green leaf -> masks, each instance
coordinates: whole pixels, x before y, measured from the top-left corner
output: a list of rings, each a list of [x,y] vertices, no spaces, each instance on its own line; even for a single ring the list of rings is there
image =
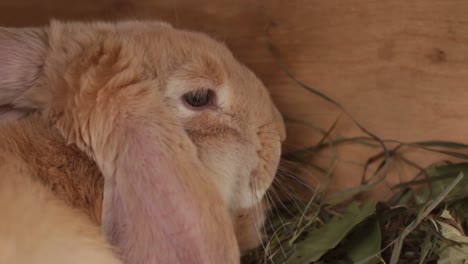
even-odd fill
[[[458,183],[444,200],[447,201],[455,197],[459,199],[463,199],[463,197],[468,197],[468,163],[456,163],[458,164],[440,165],[431,167],[425,171],[429,176],[429,178],[405,183],[397,185],[398,188],[411,186],[414,185],[418,185],[427,184],[416,190],[412,190],[407,193],[400,200],[398,204],[404,205],[408,204],[410,198],[413,197],[415,205],[421,205],[426,203],[430,200],[433,199],[449,185],[457,175],[460,172],[467,176],[462,178],[462,180]]]
[[[460,171],[467,176],[462,178],[462,179],[453,189],[447,197],[447,199],[457,195],[463,194],[467,195],[468,185],[468,163],[461,163],[457,164],[453,164],[441,166],[436,166],[428,169],[428,173],[430,177],[439,177],[445,175],[453,175],[453,178],[448,178],[430,183],[432,190],[432,196],[426,191],[422,191],[418,198],[419,201],[426,201],[436,196],[450,184]]]
[[[381,233],[379,223],[377,219],[373,218],[366,221],[359,225],[351,234],[348,241],[344,245],[348,254],[349,258],[355,263],[364,264],[376,264],[380,263],[381,239]]]
[[[285,264],[304,264],[319,260],[327,251],[336,247],[351,230],[375,212],[375,202],[371,201],[367,201],[360,209],[358,201],[351,203],[341,217],[336,216],[322,227],[317,229],[312,229],[307,235],[305,239],[294,244],[294,253],[286,260]]]

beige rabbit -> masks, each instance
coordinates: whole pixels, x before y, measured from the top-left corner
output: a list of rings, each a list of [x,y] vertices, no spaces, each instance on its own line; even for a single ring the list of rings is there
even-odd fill
[[[273,180],[280,156],[280,146],[285,136],[283,121],[264,86],[252,72],[235,60],[227,48],[203,34],[174,29],[166,23],[134,21],[114,23],[63,23],[54,21],[46,28],[0,29],[0,120],[9,120],[0,125],[0,210],[6,217],[0,217],[0,254],[0,263],[63,263],[63,257],[82,263],[119,263],[98,231],[98,224],[123,263],[239,263],[239,252],[259,244],[265,211],[262,199]]]

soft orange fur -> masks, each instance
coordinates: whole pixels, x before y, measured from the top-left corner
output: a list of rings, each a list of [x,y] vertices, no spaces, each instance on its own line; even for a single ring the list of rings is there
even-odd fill
[[[65,141],[56,129],[52,129],[39,115],[33,115],[20,121],[5,125],[0,126],[0,138],[2,138],[3,148],[19,156],[22,160],[27,161],[27,167],[34,172],[33,177],[38,178],[41,183],[54,193],[54,195],[67,204],[72,207],[83,211],[96,224],[100,223],[101,213],[101,206],[104,182],[101,174],[95,163],[74,145],[66,145]]]
[[[121,263],[115,256],[111,249],[101,235],[98,226],[94,224],[82,212],[72,208],[61,200],[55,198],[52,192],[38,181],[34,172],[30,171],[26,164],[17,157],[0,153],[0,207],[2,213],[0,223],[0,264],[19,264],[88,263],[115,264]]]
[[[43,117],[34,115],[0,128],[3,155],[19,156],[26,162],[21,165],[31,171],[60,201],[79,209],[97,223],[101,220],[101,198],[106,192],[100,172],[104,174],[105,182],[113,178],[125,179],[122,171],[138,171],[136,155],[124,156],[136,150],[125,142],[143,136],[158,145],[171,163],[181,165],[174,171],[186,181],[182,185],[193,200],[210,206],[197,208],[200,219],[194,219],[200,230],[193,231],[206,246],[210,253],[199,258],[214,263],[238,263],[237,247],[230,234],[233,222],[239,247],[243,251],[259,244],[259,232],[265,213],[261,201],[272,181],[279,160],[280,144],[284,137],[284,125],[264,86],[250,71],[236,61],[224,46],[201,34],[176,30],[166,24],[151,22],[92,23],[53,23],[45,30],[34,29],[42,40],[46,34],[48,51],[34,84],[21,91],[9,102],[15,111],[34,109],[43,113]],[[216,109],[194,111],[185,107],[180,99],[183,94],[200,87],[213,89],[216,93]],[[133,251],[126,253],[130,259],[139,259]],[[106,209],[109,205],[104,204],[102,217],[106,218]],[[95,225],[86,222],[86,228],[94,229]],[[136,234],[144,238],[146,234]],[[90,161],[90,156],[97,164]]]

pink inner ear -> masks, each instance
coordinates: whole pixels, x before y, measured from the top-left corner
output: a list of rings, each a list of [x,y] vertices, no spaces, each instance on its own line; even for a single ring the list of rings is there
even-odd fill
[[[111,242],[119,251],[125,263],[134,264],[169,263],[239,263],[239,254],[232,226],[227,211],[213,186],[207,184],[200,166],[181,149],[164,146],[160,138],[153,137],[155,128],[147,125],[134,127],[126,135],[126,145],[119,149],[114,176],[106,178],[104,200],[103,227]]]
[[[0,67],[0,105],[10,105],[15,106],[15,101],[29,88],[33,86],[40,77],[47,48],[45,33],[42,29],[24,28],[17,29],[7,28],[0,28],[0,56],[1,60]]]

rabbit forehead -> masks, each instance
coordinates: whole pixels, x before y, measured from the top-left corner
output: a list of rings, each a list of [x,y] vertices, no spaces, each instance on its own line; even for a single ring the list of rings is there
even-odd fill
[[[219,96],[219,102],[229,114],[239,116],[239,120],[244,120],[255,126],[259,126],[275,117],[277,111],[271,100],[269,93],[261,81],[246,67],[236,60],[228,48],[222,43],[202,33],[176,29],[167,23],[155,21],[125,21],[113,23],[98,22],[88,23],[72,23],[52,22],[50,28],[51,45],[57,50],[63,49],[63,46],[69,46],[71,42],[76,45],[86,46],[101,42],[112,42],[126,51],[120,56],[128,56],[150,78],[160,79],[163,83],[177,71],[176,77],[171,80],[176,80],[183,85],[171,86],[183,88],[178,90],[168,89],[164,92],[169,96],[178,96],[187,91],[182,89],[195,89],[199,86],[216,89]],[[164,84],[159,89],[169,88]],[[73,41],[67,41],[68,37]]]

